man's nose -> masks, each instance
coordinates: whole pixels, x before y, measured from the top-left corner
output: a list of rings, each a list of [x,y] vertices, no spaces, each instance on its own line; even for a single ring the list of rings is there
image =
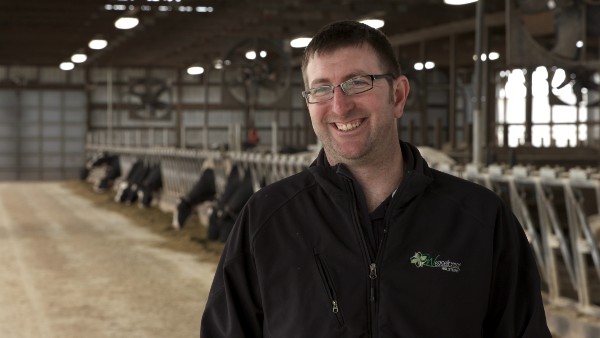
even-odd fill
[[[334,88],[334,91],[332,101],[333,107],[333,111],[338,114],[344,114],[349,111],[353,108],[354,104],[353,98],[350,96],[345,94],[340,86]]]

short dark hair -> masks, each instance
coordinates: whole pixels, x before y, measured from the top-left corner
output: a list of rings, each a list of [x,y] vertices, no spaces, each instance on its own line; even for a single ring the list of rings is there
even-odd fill
[[[311,57],[315,55],[329,53],[341,48],[354,46],[358,47],[365,43],[369,45],[374,49],[385,72],[390,74],[395,78],[401,75],[401,70],[393,49],[387,37],[379,30],[362,23],[355,21],[336,21],[325,26],[314,36],[309,44],[305,49],[302,64],[302,71],[304,78],[307,65]]]

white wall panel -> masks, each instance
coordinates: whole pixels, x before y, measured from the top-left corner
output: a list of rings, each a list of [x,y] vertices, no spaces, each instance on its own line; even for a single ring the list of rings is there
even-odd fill
[[[1,123],[0,126],[0,135],[3,137],[8,138],[12,138],[17,136],[17,131],[14,124],[10,123]]]
[[[23,140],[20,144],[20,150],[21,154],[26,154],[35,153],[36,155],[35,155],[37,158],[37,154],[40,151],[42,145],[37,138],[34,140]]]
[[[205,87],[203,86],[187,86],[182,89],[182,96],[181,98],[182,102],[187,103],[204,103],[205,101]]]
[[[45,168],[60,168],[62,164],[62,156],[58,155],[48,155],[44,154],[42,157],[42,167]]]
[[[208,136],[210,145],[211,144],[216,144],[229,143],[229,135],[227,130],[222,131],[220,130],[210,130]]]
[[[97,109],[92,111],[90,124],[94,126],[95,127],[104,127],[105,129],[107,122],[107,113],[105,109],[99,110]]]
[[[62,149],[62,142],[58,140],[45,140],[42,144],[42,152],[45,153],[60,153]]]
[[[13,170],[12,169],[8,170],[0,168],[0,180],[4,181],[17,180],[18,178],[16,172]]]
[[[23,124],[21,127],[21,137],[26,138],[38,138],[40,135],[41,130],[40,125],[34,124]]]
[[[41,92],[42,102],[41,100],[42,107],[46,108],[51,107],[60,107],[63,98],[60,91],[50,90],[46,90]]]
[[[0,169],[13,169],[16,167],[17,163],[16,158],[13,156],[8,155],[4,154],[0,154]]]
[[[8,107],[12,108],[15,107],[16,103],[16,98],[15,91],[13,90],[0,90],[0,111],[2,111],[2,108]]]
[[[86,97],[84,93],[80,91],[66,91],[62,93],[64,94],[64,107],[67,108],[79,108],[79,109],[86,106]]]
[[[11,156],[15,156],[12,153],[16,152],[17,147],[17,143],[16,139],[12,138],[5,138],[0,135],[0,156],[6,156],[6,154],[11,154]]]
[[[185,127],[193,127],[204,126],[204,120],[205,116],[204,112],[198,111],[187,111],[183,113],[183,123]]]
[[[42,131],[42,135],[44,139],[51,138],[56,138],[61,136],[62,129],[62,125],[47,125],[47,124],[43,126]]]
[[[79,155],[84,153],[85,147],[82,141],[80,140],[68,140],[68,141],[64,143],[64,150],[66,154],[76,154],[75,158],[80,159],[82,160],[77,164],[80,165],[83,163],[83,158]]]
[[[287,109],[285,110],[280,111],[278,121],[277,121],[279,126],[282,127],[287,127],[289,124],[289,120],[290,120],[289,116],[289,112]]]
[[[33,106],[29,107],[23,107],[21,110],[21,123],[28,123],[35,122],[35,123],[39,122],[41,118],[40,113],[39,107],[37,106]]]
[[[209,114],[209,125],[211,126],[226,127],[239,122],[240,125],[244,124],[244,119],[245,113],[238,111],[214,111]]]
[[[292,114],[292,126],[301,125],[303,125],[305,120],[308,118],[308,113],[307,111],[305,115],[302,111],[294,111]]]
[[[94,103],[102,103],[106,104],[107,100],[107,93],[108,91],[106,86],[104,85],[97,85],[92,92],[91,96]],[[113,97],[115,94],[113,90],[113,92]]]
[[[21,168],[26,169],[35,169],[40,167],[41,165],[41,160],[40,158],[37,154],[33,155],[29,155],[25,154],[21,156]]]
[[[63,125],[63,136],[67,138],[71,138],[82,139],[85,137],[85,133],[86,133],[85,129],[81,128],[81,125],[78,125],[71,124],[67,125]]]
[[[41,174],[37,168],[36,169],[22,170],[19,172],[19,176],[18,179],[29,181],[38,180],[42,179]],[[14,178],[15,180],[18,178]]]
[[[60,122],[62,117],[63,113],[62,109],[60,107],[50,106],[45,106],[42,110],[41,117],[42,115],[42,121],[45,123],[53,122],[57,123]]]
[[[21,107],[26,108],[35,107],[35,108],[39,107],[40,103],[40,96],[39,91],[27,90],[25,90],[20,92],[20,99]]]
[[[41,172],[42,176],[41,179],[46,180],[59,180],[63,178],[64,172],[64,171],[60,169],[56,170],[50,170],[46,169]]]
[[[86,114],[87,114],[84,108],[80,107],[81,108],[66,108],[64,111],[64,122],[69,123],[75,123],[81,125],[85,123],[86,119]]]
[[[273,111],[257,111],[255,115],[255,125],[259,127],[270,127],[272,122],[275,120],[275,112]]]

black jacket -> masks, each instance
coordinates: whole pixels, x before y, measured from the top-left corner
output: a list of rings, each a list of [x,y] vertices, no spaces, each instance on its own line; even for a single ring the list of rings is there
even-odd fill
[[[540,338],[551,337],[547,327],[540,292],[540,280],[529,244],[517,220],[494,193],[478,185],[429,168],[416,149],[406,143],[400,142],[407,167],[403,181],[386,210],[384,235],[377,254],[370,253],[361,223],[369,219],[365,210],[359,210],[356,196],[362,193],[342,164],[329,168],[322,152],[310,169],[264,188],[255,194],[244,208],[231,233],[219,264],[202,319],[200,337],[205,338],[271,337],[275,338],[392,337],[454,338],[489,337],[507,338],[520,337]]]

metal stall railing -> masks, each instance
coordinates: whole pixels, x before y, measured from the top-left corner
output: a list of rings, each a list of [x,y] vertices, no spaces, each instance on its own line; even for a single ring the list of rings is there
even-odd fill
[[[504,199],[520,222],[531,245],[542,279],[542,289],[549,304],[575,309],[580,313],[600,317],[600,175],[597,169],[572,169],[568,171],[561,168],[544,167],[537,169],[531,167],[519,166],[508,168],[495,165],[487,167],[467,166],[462,173],[462,177],[487,187]]]

